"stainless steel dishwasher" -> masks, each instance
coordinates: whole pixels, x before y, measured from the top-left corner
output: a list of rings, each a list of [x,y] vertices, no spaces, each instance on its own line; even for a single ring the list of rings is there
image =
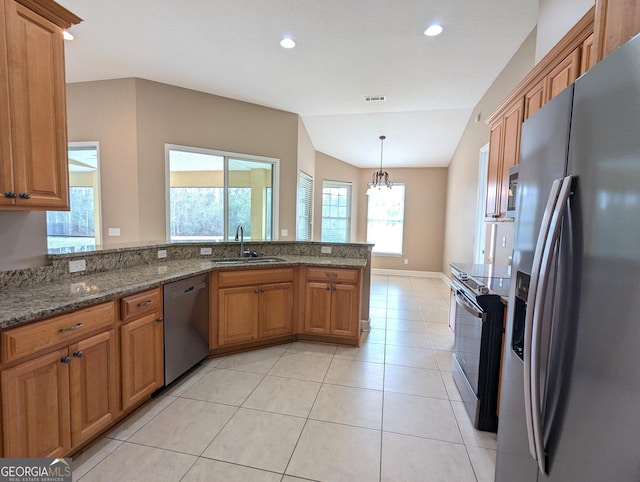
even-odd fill
[[[164,285],[163,297],[164,309],[164,351],[165,385],[169,385],[173,381],[207,356],[209,352],[209,303],[208,274],[203,274]]]

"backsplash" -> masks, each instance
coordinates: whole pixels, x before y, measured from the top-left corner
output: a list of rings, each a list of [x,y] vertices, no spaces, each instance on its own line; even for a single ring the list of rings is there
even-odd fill
[[[141,265],[157,264],[169,260],[202,258],[208,260],[218,258],[239,258],[240,243],[227,242],[229,243],[168,243],[140,244],[110,248],[100,248],[96,250],[61,254],[52,254],[48,256],[49,265],[41,267],[4,271],[0,271],[0,289],[22,287],[69,278],[79,277],[91,273],[101,272]],[[338,244],[311,242],[245,242],[244,250],[255,251],[260,255],[271,256],[285,255],[296,256],[321,256],[345,258],[370,258],[372,245],[366,244]],[[75,273],[69,273],[69,261],[85,260],[86,265],[85,269]],[[201,255],[201,248],[211,248],[211,254]],[[158,251],[166,251],[166,257],[158,259]],[[322,253],[322,247],[331,247],[331,253]]]

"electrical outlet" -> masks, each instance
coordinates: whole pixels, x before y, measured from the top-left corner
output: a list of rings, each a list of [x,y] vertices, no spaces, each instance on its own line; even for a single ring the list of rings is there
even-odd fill
[[[324,254],[331,254],[332,252],[332,247],[330,246],[322,246],[321,249],[321,253]]]
[[[84,259],[80,260],[69,261],[69,273],[73,273],[82,271],[86,270],[86,262]]]
[[[200,254],[203,255],[211,255],[212,253],[212,248],[208,247],[204,247],[200,249]]]
[[[408,259],[404,259],[404,264],[407,265],[408,265],[409,261]]]
[[[288,235],[288,229],[282,229],[281,232],[281,236],[283,237],[287,237]]]
[[[502,247],[506,247],[506,236],[503,236],[501,241],[501,245]]]
[[[108,235],[111,236],[120,236],[120,228],[108,228]]]
[[[158,250],[157,255],[159,259],[168,257],[167,256],[167,251],[165,250]]]

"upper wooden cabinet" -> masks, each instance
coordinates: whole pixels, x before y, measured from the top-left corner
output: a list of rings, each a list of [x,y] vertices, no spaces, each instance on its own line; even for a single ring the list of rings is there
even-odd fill
[[[601,60],[637,34],[640,30],[640,0],[597,0],[596,4],[593,46],[594,52],[594,61],[596,62]]]
[[[509,176],[509,169],[518,162],[521,126],[523,121],[524,99],[519,99],[491,127],[489,154],[487,194],[486,201],[486,217],[495,218],[506,212],[506,207]]]
[[[583,74],[594,66],[596,62],[596,59],[594,49],[594,38],[595,34],[591,34],[583,43],[581,51],[580,71],[580,75]]]
[[[547,76],[548,90],[547,101],[551,100],[554,97],[576,80],[580,73],[581,50],[582,46],[577,48],[555,67],[551,71]]]
[[[575,81],[580,74],[585,72],[593,63],[591,54],[593,35],[595,8],[592,8],[534,68],[486,120],[490,126],[489,157],[485,214],[487,219],[504,218],[506,211],[509,169],[519,162],[519,152],[521,129],[521,124],[565,88]]]
[[[67,150],[63,30],[82,20],[51,0],[0,0],[0,108],[0,208],[26,210],[64,210],[69,208]]]

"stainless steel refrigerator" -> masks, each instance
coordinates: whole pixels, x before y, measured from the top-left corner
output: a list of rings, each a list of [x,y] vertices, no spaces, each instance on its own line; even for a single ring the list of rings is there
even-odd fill
[[[514,237],[513,266],[505,341],[496,469],[496,482],[640,481],[640,38],[636,37],[591,69],[523,124]]]

